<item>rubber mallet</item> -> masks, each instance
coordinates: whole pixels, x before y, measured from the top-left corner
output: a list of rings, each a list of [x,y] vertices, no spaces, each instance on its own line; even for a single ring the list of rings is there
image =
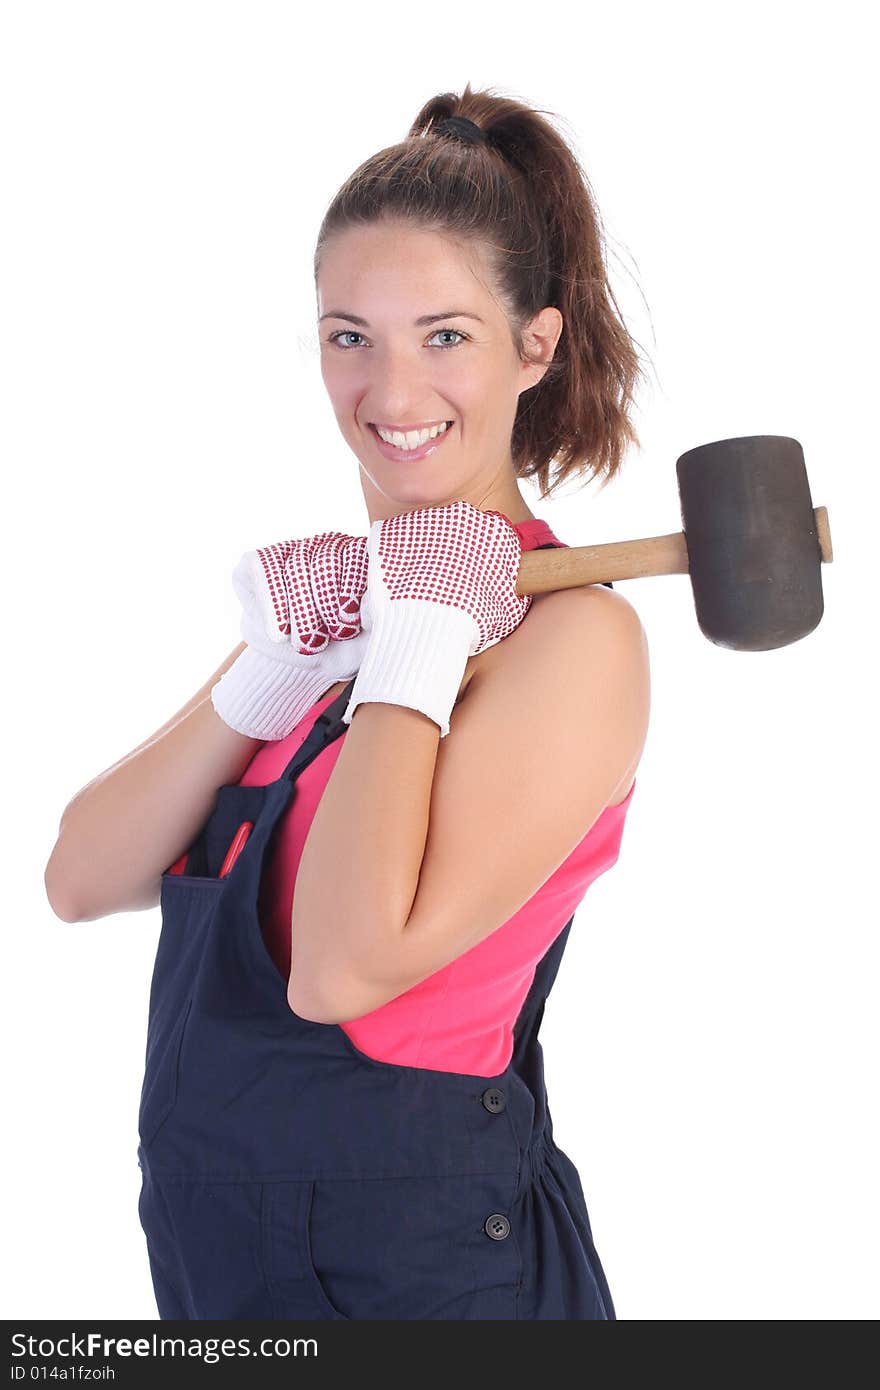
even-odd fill
[[[824,614],[820,564],[833,561],[827,508],[813,508],[801,444],[791,437],[771,435],[728,438],[691,449],[678,457],[677,470],[683,532],[594,546],[523,552],[515,590],[522,595],[618,580],[679,573],[690,574],[699,628],[712,643],[737,650],[761,651],[789,645],[813,631]]]

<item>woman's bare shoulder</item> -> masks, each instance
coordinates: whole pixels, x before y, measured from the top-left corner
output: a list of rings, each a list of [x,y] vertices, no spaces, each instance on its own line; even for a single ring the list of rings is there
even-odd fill
[[[607,682],[616,682],[614,707],[620,710],[619,734],[622,748],[628,748],[620,778],[607,805],[615,806],[625,799],[631,788],[647,734],[650,705],[650,672],[647,639],[636,609],[620,592],[599,584],[535,595],[525,619],[509,637],[472,659],[475,675],[496,673],[498,681],[511,682],[512,688],[524,688],[525,680],[543,669],[557,686],[563,680],[581,687],[588,701],[588,681],[595,679],[597,659]],[[548,689],[548,702],[556,704],[553,691]],[[570,711],[572,702],[561,702]]]

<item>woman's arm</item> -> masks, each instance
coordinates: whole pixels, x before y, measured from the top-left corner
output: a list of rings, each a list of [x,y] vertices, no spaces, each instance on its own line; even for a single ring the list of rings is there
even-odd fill
[[[440,741],[438,725],[418,712],[394,705],[367,704],[357,709],[311,826],[298,870],[292,913],[292,959],[288,998],[293,1012],[318,1022],[343,1022],[374,1010],[475,946],[519,910],[573,850],[612,799],[625,773],[637,764],[647,733],[650,693],[647,641],[636,611],[618,593],[592,586],[549,595],[503,643],[504,656],[477,673],[456,710],[448,737]]]
[[[292,951],[288,998],[294,1013],[317,1022],[331,1022],[340,1006],[345,1010],[346,979],[371,961],[381,975],[398,948],[400,932],[412,909],[427,835],[431,791],[440,738],[439,725],[419,711],[391,704],[367,703],[357,707],[313,819],[298,867],[292,909]]]
[[[245,648],[242,642],[187,704],[148,739],[86,785],[66,807],[44,877],[47,896],[55,914],[67,922],[87,921],[114,913],[140,910],[158,904],[161,874],[185,851],[203,826],[221,785],[237,782],[262,743],[235,732],[218,717],[210,699],[210,690]]]

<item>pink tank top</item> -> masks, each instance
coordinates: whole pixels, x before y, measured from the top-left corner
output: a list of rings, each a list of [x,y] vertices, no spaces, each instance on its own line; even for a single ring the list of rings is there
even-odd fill
[[[614,865],[619,855],[624,823],[636,783],[619,805],[607,807],[566,860],[514,916],[474,947],[414,987],[366,1015],[340,1024],[360,1052],[385,1063],[493,1077],[506,1069],[513,1051],[513,1028],[539,962],[581,902],[591,882]],[[295,795],[279,823],[265,859],[259,899],[260,922],[266,947],[286,982],[290,972],[292,903],[297,869],[312,820],[345,739],[344,733],[313,760],[298,778]],[[264,744],[240,778],[240,785],[264,785],[279,777],[312,728],[316,718],[332,703],[330,694],[317,703],[285,739]],[[544,520],[535,518],[515,525],[525,551],[557,540]]]

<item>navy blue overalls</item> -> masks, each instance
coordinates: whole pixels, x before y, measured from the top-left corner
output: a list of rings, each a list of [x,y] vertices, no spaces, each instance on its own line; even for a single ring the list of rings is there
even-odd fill
[[[266,786],[225,785],[181,872],[165,872],[161,885],[162,924],[151,987],[145,1075],[139,1113],[140,1219],[145,1235],[158,1310],[161,1319],[615,1319],[612,1300],[594,1244],[581,1182],[573,1161],[554,1144],[538,1030],[573,920],[569,921],[539,964],[514,1029],[514,1052],[506,1070],[490,1077],[387,1064],[357,1050],[341,1026],[303,1021],[289,1007],[286,982],[264,944],[258,912],[261,869],[279,820],[295,794],[298,774],[348,727],[342,720],[354,680],[322,714],[280,777]],[[241,823],[254,826],[230,872],[219,874]]]

